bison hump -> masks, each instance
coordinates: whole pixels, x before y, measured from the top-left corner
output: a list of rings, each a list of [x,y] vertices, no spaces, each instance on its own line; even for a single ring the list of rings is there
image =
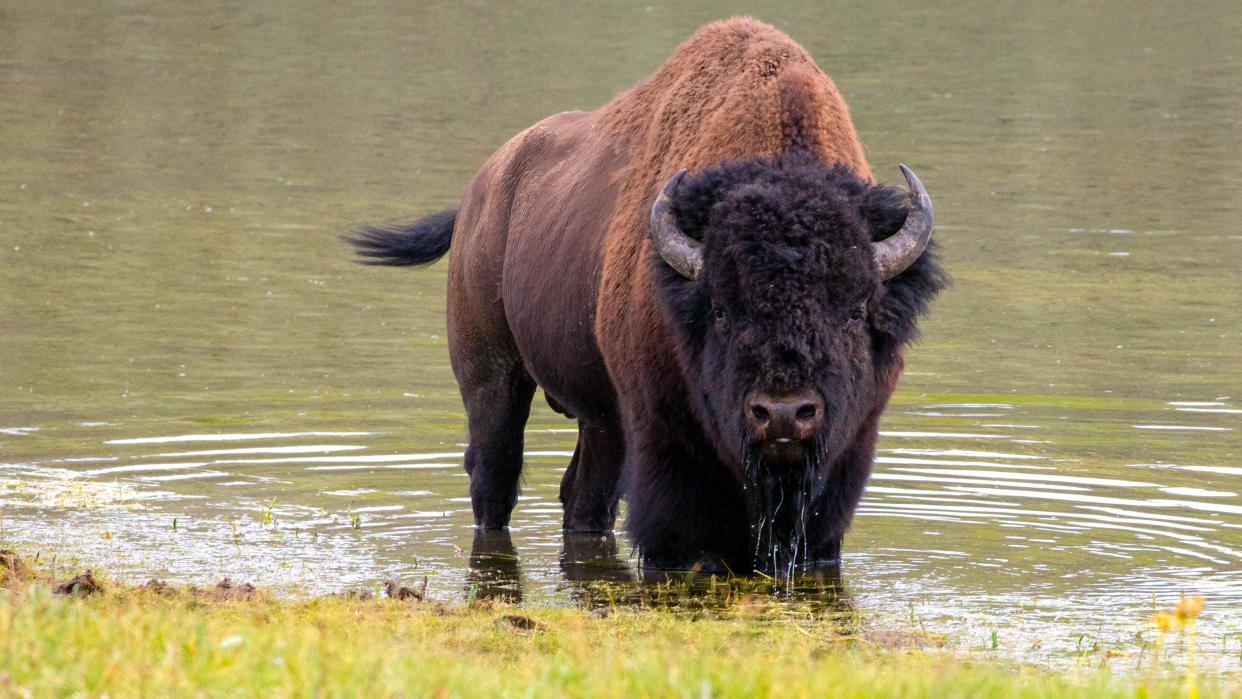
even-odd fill
[[[865,179],[871,179],[854,127],[841,94],[803,47],[778,29],[751,17],[737,17],[706,25],[676,49],[670,58],[650,77],[631,90],[622,93],[600,110],[599,125],[608,138],[628,150],[636,172],[660,181],[683,166],[693,171],[728,160],[772,155],[783,150],[804,147],[819,153],[827,165],[843,161]]]

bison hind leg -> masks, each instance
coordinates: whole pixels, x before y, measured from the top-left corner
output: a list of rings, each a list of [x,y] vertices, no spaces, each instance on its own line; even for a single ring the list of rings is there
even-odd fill
[[[519,361],[488,364],[489,372],[473,372],[468,381],[460,381],[469,424],[470,442],[465,455],[465,467],[470,479],[470,493],[476,526],[485,529],[498,529],[508,526],[512,510],[517,500],[523,460],[524,431],[536,385]]]
[[[560,496],[564,509],[563,527],[566,531],[581,532],[610,532],[615,528],[620,492],[619,484],[624,456],[624,447],[620,427],[615,425],[600,427],[580,421],[578,442],[573,456],[561,482]]]

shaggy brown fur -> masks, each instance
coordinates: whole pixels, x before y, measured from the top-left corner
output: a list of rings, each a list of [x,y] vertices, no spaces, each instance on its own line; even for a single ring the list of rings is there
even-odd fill
[[[465,457],[476,524],[485,529],[506,526],[515,503],[522,460],[523,429],[536,385],[542,388],[557,411],[578,417],[580,440],[560,486],[567,530],[600,531],[613,528],[623,472],[659,475],[659,498],[630,500],[633,533],[644,560],[660,565],[688,565],[705,559],[745,564],[745,508],[736,454],[725,454],[687,395],[704,387],[688,385],[681,320],[662,306],[660,267],[653,264],[648,218],[655,195],[672,174],[686,167],[693,175],[721,163],[798,153],[827,170],[836,163],[845,188],[871,186],[872,177],[843,98],[805,50],[783,33],[750,17],[708,24],[683,44],[652,76],[595,111],[557,113],[514,137],[485,163],[465,193],[458,212],[446,211],[405,228],[369,229],[353,241],[380,264],[419,264],[433,261],[450,245],[447,310],[450,355],[468,415],[471,441]],[[901,370],[903,338],[884,350],[867,382],[878,389],[856,443],[835,445],[835,453],[851,460],[848,482],[838,483],[843,501],[825,506],[832,521],[820,525],[822,542],[810,555],[831,558],[860,494],[874,449],[876,421]],[[925,266],[926,280],[900,309],[920,309],[938,286],[938,269]],[[878,285],[868,257],[857,277]]]

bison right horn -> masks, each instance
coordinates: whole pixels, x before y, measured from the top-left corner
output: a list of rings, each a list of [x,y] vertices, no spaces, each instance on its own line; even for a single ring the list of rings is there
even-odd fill
[[[672,195],[687,172],[684,168],[670,178],[657,197],[652,207],[650,218],[651,233],[656,249],[667,264],[683,276],[691,280],[696,280],[703,266],[703,255],[700,242],[692,238],[679,229],[672,208]]]
[[[933,209],[931,200],[917,176],[903,164],[899,166],[910,188],[909,194],[912,206],[902,227],[897,233],[883,240],[872,244],[874,258],[883,280],[887,280],[899,274],[911,265],[925,250],[930,240],[933,224]]]

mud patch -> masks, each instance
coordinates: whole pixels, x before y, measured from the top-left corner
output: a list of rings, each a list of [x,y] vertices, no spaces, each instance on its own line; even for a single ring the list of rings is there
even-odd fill
[[[12,581],[17,581],[30,579],[33,575],[32,571],[26,566],[14,551],[7,549],[0,549],[0,584],[6,584]]]
[[[423,601],[426,597],[426,592],[429,580],[425,575],[420,588],[415,588],[404,586],[397,580],[391,579],[385,583],[385,591],[389,598],[405,601]]]
[[[216,601],[249,600],[254,599],[258,593],[255,587],[249,583],[243,583],[239,584],[235,583],[227,577],[215,585],[209,596]]]
[[[53,594],[77,597],[85,597],[103,592],[103,588],[93,577],[91,569],[82,574],[55,584],[52,587]]]
[[[150,594],[162,597],[175,597],[178,593],[178,589],[163,581],[155,579],[151,579],[146,583],[133,589],[136,592],[142,594]]]
[[[499,617],[497,621],[501,625],[513,631],[519,632],[532,633],[546,631],[548,627],[527,616],[521,615],[510,614]]]

